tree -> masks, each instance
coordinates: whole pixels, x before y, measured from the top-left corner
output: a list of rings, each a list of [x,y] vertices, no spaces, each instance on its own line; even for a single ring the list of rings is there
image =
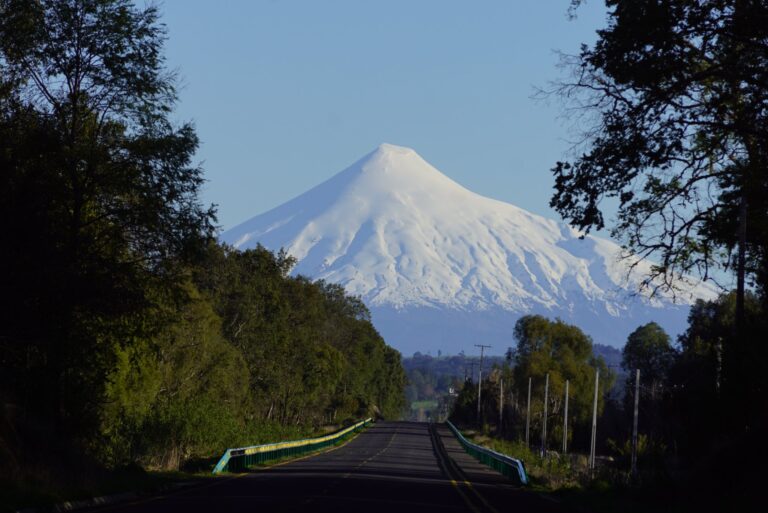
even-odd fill
[[[139,462],[150,467],[177,470],[182,462],[192,457],[206,457],[222,448],[250,443],[242,434],[248,432],[244,422],[250,402],[249,375],[242,354],[223,338],[220,319],[214,312],[210,302],[188,283],[185,287],[187,296],[181,304],[169,304],[162,307],[163,327],[150,338],[115,350],[117,357],[107,381],[100,433],[93,443],[102,462],[112,465]]]
[[[563,58],[573,77],[555,89],[589,123],[579,139],[586,150],[572,162],[558,162],[553,169],[557,186],[550,204],[572,223],[587,232],[604,227],[603,199],[616,198],[619,212],[612,234],[621,238],[628,253],[642,257],[654,256],[659,259],[645,285],[673,289],[682,274],[697,273],[705,279],[713,277],[712,268],[738,269],[737,319],[743,317],[744,275],[753,277],[764,290],[768,284],[768,226],[764,220],[768,205],[768,5],[762,0],[607,0],[609,27],[599,31],[594,47],[583,46],[579,56]],[[572,0],[572,7],[577,7],[581,0]]]
[[[670,343],[670,338],[658,324],[651,322],[638,328],[630,334],[622,352],[622,367],[627,373],[624,391],[624,412],[630,418],[634,411],[636,370],[640,369],[639,419],[642,431],[651,438],[654,443],[660,442],[659,437],[663,432],[667,432],[668,423],[663,418],[663,401],[671,390],[668,386],[669,373],[677,355]]]
[[[768,380],[764,371],[765,363],[768,359],[768,348],[760,335],[766,331],[765,312],[758,297],[748,291],[745,300],[745,332],[754,334],[753,344],[743,346],[726,343],[733,332],[736,314],[736,293],[725,294],[714,301],[699,301],[690,309],[688,330],[679,337],[680,354],[670,372],[672,384],[676,387],[675,408],[686,427],[703,421],[702,416],[713,419],[698,436],[713,436],[731,433],[737,435],[752,426],[767,426],[765,393],[768,389]]]
[[[249,370],[254,417],[260,421],[312,425],[371,415],[392,417],[400,414],[404,401],[405,379],[399,353],[388,347],[370,323],[370,313],[359,298],[348,296],[341,286],[288,275],[295,259],[282,252],[276,255],[262,247],[243,251],[211,245],[208,264],[194,276],[201,289],[212,297],[217,312],[221,318],[225,337],[242,353]]]
[[[563,400],[565,381],[569,379],[569,417],[582,427],[586,426],[591,419],[594,388],[595,370],[600,370],[598,410],[601,414],[604,408],[606,392],[611,389],[615,377],[601,357],[595,357],[592,351],[592,340],[577,327],[567,324],[560,320],[552,321],[538,315],[528,315],[520,318],[515,325],[514,335],[517,340],[517,346],[514,355],[515,360],[514,377],[515,394],[521,398],[527,397],[528,378],[533,378],[531,409],[532,413],[531,429],[535,433],[542,418],[545,374],[549,374],[549,390],[548,417],[560,415],[564,404]],[[562,437],[561,429],[556,422],[549,431],[554,439]]]
[[[191,125],[173,126],[168,117],[175,103],[174,77],[165,71],[162,50],[165,35],[154,7],[137,10],[129,0],[0,0],[0,176],[0,211],[5,239],[0,250],[0,329],[2,393],[9,402],[26,406],[24,417],[51,436],[37,436],[37,440],[87,439],[98,426],[107,377],[118,356],[114,348],[130,345],[159,327],[152,319],[153,305],[181,294],[182,272],[213,234],[213,210],[200,204],[197,196],[203,181],[201,170],[190,163],[199,142]]]
[[[670,343],[670,338],[658,324],[651,322],[638,328],[630,334],[622,351],[622,368],[629,373],[625,389],[625,393],[628,398],[633,398],[634,390],[635,370],[639,369],[644,393],[650,400],[654,401],[658,399],[667,378],[669,370],[674,361],[675,352]]]

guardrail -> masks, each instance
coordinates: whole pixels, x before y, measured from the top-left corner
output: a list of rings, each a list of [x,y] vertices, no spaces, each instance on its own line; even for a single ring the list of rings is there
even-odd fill
[[[368,418],[353,425],[331,434],[314,438],[274,443],[238,448],[227,449],[211,473],[216,474],[226,471],[241,471],[252,465],[278,459],[289,456],[296,456],[306,453],[315,451],[334,444],[372,423],[372,419]]]
[[[521,484],[528,485],[528,478],[522,461],[509,456],[478,445],[468,441],[461,433],[451,422],[446,420],[446,423],[467,453],[471,455],[486,465],[513,479],[518,479]]]

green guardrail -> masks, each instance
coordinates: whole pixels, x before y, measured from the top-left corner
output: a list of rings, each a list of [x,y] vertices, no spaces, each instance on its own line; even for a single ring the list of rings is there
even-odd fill
[[[292,456],[297,456],[322,449],[335,444],[372,423],[373,419],[369,418],[331,434],[315,438],[297,440],[237,448],[227,449],[214,468],[211,474],[216,474],[227,471],[232,472],[242,471],[253,465]]]
[[[524,485],[528,485],[528,478],[522,461],[509,456],[478,445],[468,441],[454,425],[449,421],[445,422],[458,440],[466,452],[477,459],[482,463],[510,478],[517,480]]]

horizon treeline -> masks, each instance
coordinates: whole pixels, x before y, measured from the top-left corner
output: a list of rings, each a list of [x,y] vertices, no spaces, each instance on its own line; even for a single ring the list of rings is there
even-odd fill
[[[745,332],[750,334],[750,347],[731,347],[736,323],[736,292],[729,292],[711,301],[697,300],[689,313],[688,327],[675,341],[654,321],[640,326],[630,334],[622,351],[619,374],[608,368],[590,340],[578,327],[535,315],[521,317],[515,327],[516,348],[510,349],[506,363],[494,366],[482,383],[482,415],[477,417],[477,382],[467,378],[454,403],[450,418],[464,426],[476,426],[483,432],[514,443],[504,447],[536,460],[534,464],[553,470],[537,459],[542,446],[545,375],[549,375],[548,386],[546,451],[562,453],[565,380],[569,380],[568,452],[575,455],[588,453],[595,370],[600,369],[597,415],[597,454],[611,458],[601,463],[595,476],[612,485],[625,486],[627,482],[643,486],[669,501],[679,501],[678,491],[706,485],[708,491],[696,504],[724,499],[715,492],[725,486],[729,494],[752,494],[762,474],[754,471],[766,452],[761,441],[765,432],[765,411],[762,407],[766,376],[758,370],[765,365],[765,345],[766,317],[761,296],[748,291],[745,300]],[[636,379],[639,369],[637,470],[631,474],[632,437]],[[525,447],[528,383],[531,378],[529,447]],[[573,472],[564,482],[579,480],[574,461],[555,457]],[[733,478],[724,483],[720,474],[725,468]],[[500,386],[503,379],[505,401],[501,405]],[[745,452],[755,456],[745,461]]]
[[[595,371],[600,371],[597,411],[601,418],[610,405],[610,398],[617,372],[610,368],[601,354],[605,349],[596,350],[591,338],[577,327],[558,320],[552,321],[540,315],[525,315],[516,322],[514,333],[517,345],[507,351],[506,360],[483,373],[480,418],[477,407],[477,382],[471,377],[466,379],[454,402],[450,418],[462,425],[475,425],[487,432],[493,424],[497,435],[517,441],[525,441],[526,419],[529,377],[531,381],[529,440],[531,447],[541,447],[545,385],[548,389],[547,416],[548,425],[547,436],[548,446],[554,448],[563,436],[562,418],[564,406],[564,389],[566,380],[570,381],[569,396],[569,441],[575,449],[583,451],[587,445],[593,405]],[[501,424],[499,420],[500,408],[503,408]]]
[[[341,287],[288,275],[294,259],[260,248],[241,252],[216,244],[215,209],[199,201],[204,172],[193,160],[199,141],[192,125],[170,122],[176,100],[175,79],[166,69],[162,50],[166,35],[156,7],[137,8],[130,0],[43,0],[36,2],[0,1],[0,220],[3,236],[0,253],[0,478],[13,481],[85,479],[105,466],[137,464],[173,470],[192,458],[208,457],[229,447],[309,434],[321,426],[368,415],[393,416],[402,411],[404,379],[399,353],[388,347],[370,323],[370,313],[359,299],[346,295]]]

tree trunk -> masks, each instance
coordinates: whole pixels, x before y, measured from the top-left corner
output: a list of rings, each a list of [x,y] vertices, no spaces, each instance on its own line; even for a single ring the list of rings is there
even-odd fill
[[[741,345],[745,318],[745,277],[746,255],[747,223],[747,206],[746,191],[742,189],[739,213],[738,253],[737,260],[737,282],[736,301],[735,324],[736,339],[737,343]]]

